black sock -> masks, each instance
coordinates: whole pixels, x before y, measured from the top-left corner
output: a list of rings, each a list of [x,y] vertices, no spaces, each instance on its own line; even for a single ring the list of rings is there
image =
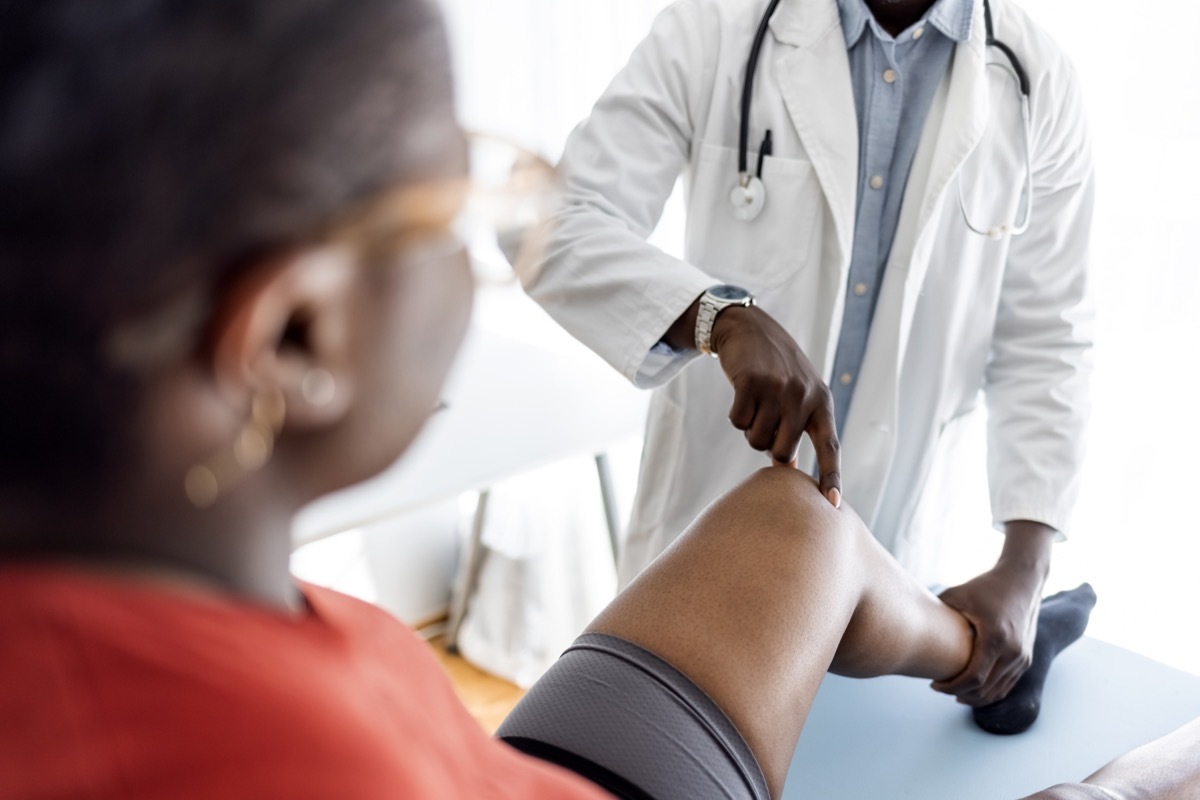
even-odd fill
[[[1021,733],[1030,727],[1038,717],[1043,687],[1052,662],[1061,651],[1081,637],[1087,626],[1090,613],[1096,602],[1096,594],[1089,584],[1085,583],[1075,589],[1056,594],[1044,599],[1041,604],[1031,666],[1005,698],[989,705],[973,709],[974,720],[983,730],[1002,735]]]

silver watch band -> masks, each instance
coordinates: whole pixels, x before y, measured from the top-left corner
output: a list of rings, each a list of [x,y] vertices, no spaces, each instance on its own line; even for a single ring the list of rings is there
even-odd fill
[[[715,358],[717,354],[711,349],[711,335],[717,317],[722,310],[731,306],[749,307],[755,304],[755,299],[746,292],[743,297],[736,299],[721,298],[715,295],[710,289],[700,297],[695,330],[695,342],[698,350]]]

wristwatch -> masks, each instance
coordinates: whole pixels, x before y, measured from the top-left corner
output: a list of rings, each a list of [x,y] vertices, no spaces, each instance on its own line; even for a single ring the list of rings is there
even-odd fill
[[[755,299],[747,289],[731,285],[717,285],[707,290],[700,298],[695,330],[695,341],[697,349],[716,358],[717,353],[713,352],[710,345],[713,326],[719,313],[726,308],[733,306],[749,307],[755,305]]]

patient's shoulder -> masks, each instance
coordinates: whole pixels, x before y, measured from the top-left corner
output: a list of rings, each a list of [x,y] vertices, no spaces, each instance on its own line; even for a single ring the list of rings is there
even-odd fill
[[[180,596],[149,587],[63,570],[0,570],[0,720],[0,774],[4,774],[6,797],[62,796],[207,798],[228,796],[232,786],[240,796],[377,797],[380,786],[394,787],[398,796],[453,796],[443,784],[452,771],[435,771],[419,761],[433,721],[453,728],[445,736],[486,739],[463,710],[422,641],[382,610],[325,590],[307,589],[315,613],[294,617],[233,599]]]

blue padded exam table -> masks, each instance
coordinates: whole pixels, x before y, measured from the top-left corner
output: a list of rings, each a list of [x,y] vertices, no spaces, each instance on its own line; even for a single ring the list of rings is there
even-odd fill
[[[929,689],[927,681],[898,677],[857,680],[828,675],[820,689],[802,735],[787,778],[783,800],[1015,800],[1054,784],[1082,779],[1119,754],[1165,734],[1200,715],[1200,677],[1174,669],[1118,647],[1085,637],[1060,655],[1048,678],[1040,718],[1027,733],[1008,737],[990,735],[976,728],[967,708]]]

